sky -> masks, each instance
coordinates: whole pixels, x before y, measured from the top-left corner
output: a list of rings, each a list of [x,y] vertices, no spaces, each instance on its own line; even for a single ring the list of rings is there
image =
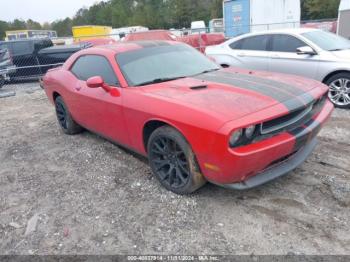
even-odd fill
[[[25,20],[30,19],[37,21],[41,23],[48,22],[52,22],[56,20],[68,17],[72,17],[80,8],[84,7],[88,7],[94,4],[98,0],[0,0],[0,20],[7,21],[11,21],[17,18]]]

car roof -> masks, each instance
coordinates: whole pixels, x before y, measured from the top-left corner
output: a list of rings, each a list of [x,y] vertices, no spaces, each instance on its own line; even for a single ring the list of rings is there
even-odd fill
[[[115,52],[116,54],[121,53],[127,52],[140,49],[150,48],[163,46],[178,45],[184,44],[179,42],[173,41],[164,41],[158,40],[156,41],[139,41],[119,42],[115,44],[103,45],[102,45],[90,48],[88,49],[101,50],[107,50]]]
[[[240,39],[240,37],[244,38],[247,36],[263,35],[268,34],[292,34],[299,35],[305,33],[316,31],[320,31],[320,29],[310,28],[287,28],[285,29],[280,29],[268,30],[251,33],[245,34],[238,36]]]

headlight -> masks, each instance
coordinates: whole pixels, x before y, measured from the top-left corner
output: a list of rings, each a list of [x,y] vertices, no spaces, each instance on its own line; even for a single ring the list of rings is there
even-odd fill
[[[241,129],[234,131],[231,135],[229,141],[230,148],[231,147],[235,147],[236,145],[240,140],[243,134],[243,133],[242,129]]]
[[[248,127],[245,129],[245,134],[246,138],[251,139],[253,138],[256,128],[256,127],[257,126],[253,125]]]

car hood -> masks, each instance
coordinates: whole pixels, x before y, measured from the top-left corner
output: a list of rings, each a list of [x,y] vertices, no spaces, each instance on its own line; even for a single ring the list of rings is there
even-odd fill
[[[227,121],[233,120],[262,110],[270,107],[278,105],[283,112],[275,112],[277,115],[296,110],[309,104],[314,100],[314,96],[309,92],[320,85],[316,81],[303,79],[303,78],[278,74],[272,74],[264,72],[238,72],[230,70],[222,70],[214,72],[146,87],[143,90],[150,95],[159,97],[170,100],[196,110],[200,110],[209,114],[215,114],[215,116]]]
[[[350,61],[350,50],[342,50],[340,51],[332,51],[331,53],[338,58],[344,60]]]

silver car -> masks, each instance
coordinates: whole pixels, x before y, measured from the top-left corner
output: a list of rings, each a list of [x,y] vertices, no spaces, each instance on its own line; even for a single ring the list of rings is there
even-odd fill
[[[216,46],[207,47],[206,54],[214,59],[219,64],[223,66],[232,66],[245,68],[253,70],[260,70],[293,74],[315,79],[324,83],[330,87],[329,97],[336,106],[343,108],[350,108],[350,41],[331,33],[315,29],[289,29],[274,31],[268,31],[243,35],[230,40],[220,45]]]

